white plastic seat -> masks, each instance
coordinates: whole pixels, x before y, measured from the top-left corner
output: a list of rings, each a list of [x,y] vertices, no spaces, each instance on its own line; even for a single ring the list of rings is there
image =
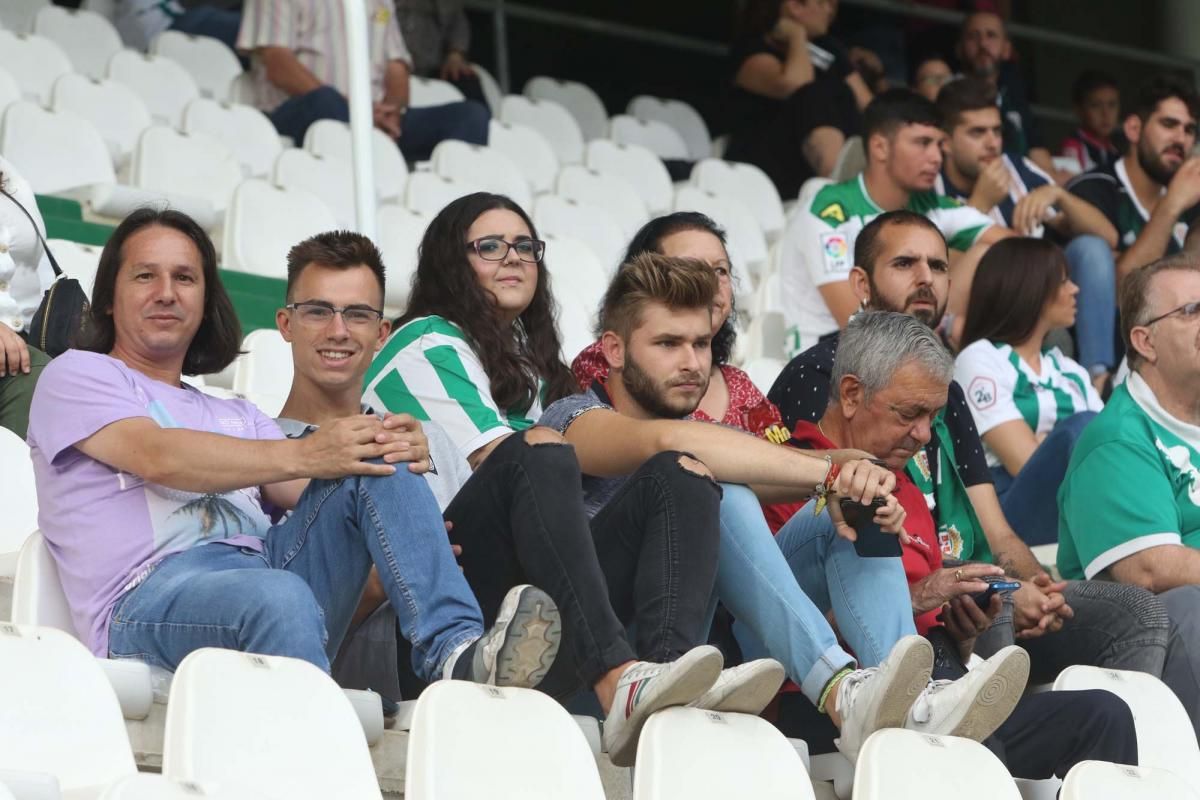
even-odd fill
[[[516,165],[535,193],[541,193],[551,191],[559,169],[559,162],[552,147],[543,135],[533,128],[526,125],[505,123],[493,118],[489,124],[489,147],[505,155]]]
[[[71,635],[55,629],[0,623],[0,769],[45,773],[56,777],[66,798],[89,798],[98,796],[105,787],[117,779],[135,773],[136,769],[119,704],[98,662],[86,648]]]
[[[561,301],[568,293],[578,299],[584,311],[582,323],[586,331],[587,345],[595,338],[593,333],[594,321],[608,286],[610,274],[615,266],[603,263],[588,244],[580,240],[555,234],[543,234],[547,243],[544,260],[550,279],[554,296]]]
[[[974,800],[1020,800],[1020,794],[1004,766],[994,754],[975,741],[954,737],[929,735],[898,728],[880,730],[870,736],[860,751],[856,766],[853,793],[853,800],[961,800],[968,797]]]
[[[556,193],[563,197],[603,208],[619,223],[626,241],[650,218],[650,214],[636,189],[622,177],[597,171],[580,165],[567,165],[560,170],[556,183]]]
[[[101,135],[110,153],[114,167],[119,170],[127,164],[142,131],[152,125],[150,114],[141,98],[128,87],[115,81],[87,77],[78,73],[68,73],[59,77],[53,88],[51,106],[55,110],[70,111],[90,121]]]
[[[421,693],[414,712],[409,740],[404,797],[408,800],[471,800],[486,797],[490,800],[604,800],[605,796],[593,756],[579,727],[556,701],[534,690],[479,685],[460,681],[438,681]]]
[[[204,647],[189,654],[176,671],[168,702],[163,743],[162,775],[173,780],[236,785],[268,797],[286,797],[301,800],[335,798],[382,798],[362,727],[346,695],[329,676],[310,663],[296,659],[249,654]]]
[[[649,717],[639,741],[632,800],[693,800],[697,798],[747,797],[757,800],[810,800],[814,797],[811,784],[799,754],[778,729],[759,717],[746,714],[727,714],[674,706]]]
[[[616,175],[623,178],[636,188],[651,214],[662,214],[670,211],[674,198],[674,186],[669,173],[659,157],[648,149],[639,145],[618,143],[607,139],[601,139],[587,143],[586,166],[602,173]]]
[[[17,564],[17,554],[26,540],[37,528],[38,507],[33,469],[28,446],[24,440],[7,429],[0,428],[0,472],[4,477],[0,482],[0,508],[5,509],[0,525],[0,576],[9,577],[14,575]]]
[[[21,548],[14,577],[12,618],[15,624],[57,629],[77,638],[77,633],[62,586],[57,565],[42,534],[34,529],[27,538]]]
[[[1106,669],[1080,665],[1064,668],[1054,683],[1054,690],[1102,689],[1112,692],[1126,702],[1133,714],[1138,743],[1139,765],[1168,769],[1184,780],[1196,791],[1200,792],[1200,748],[1186,710],[1174,693],[1160,680],[1146,673]]]
[[[270,277],[286,278],[286,254],[292,246],[309,236],[336,228],[335,216],[319,198],[306,191],[282,189],[260,179],[250,179],[240,183],[234,193],[225,217],[222,253],[224,264],[227,268]]]
[[[100,133],[85,119],[74,113],[61,110],[51,111],[29,101],[19,101],[9,105],[0,119],[0,153],[18,167],[37,193],[53,194],[98,184],[112,184],[116,180],[109,151]]]
[[[266,796],[250,792],[224,784],[218,787],[210,785],[203,786],[190,782],[185,783],[173,781],[158,774],[138,773],[118,780],[108,787],[98,800],[194,800],[198,797],[214,800],[264,800]]]
[[[760,280],[768,257],[768,249],[766,239],[756,219],[744,205],[690,185],[684,185],[676,193],[675,210],[686,210],[699,211],[707,215],[726,230],[728,247],[736,268],[743,267],[756,281]]]
[[[181,127],[184,110],[189,102],[200,96],[199,89],[189,73],[180,65],[169,58],[127,50],[122,50],[114,55],[108,64],[108,77],[126,85],[140,96],[155,119],[175,127]]]
[[[67,55],[76,71],[92,78],[104,78],[110,58],[123,47],[119,34],[111,22],[101,15],[92,11],[51,6],[38,11],[34,24],[34,33],[56,42]]]
[[[224,214],[234,190],[243,178],[240,164],[226,146],[218,139],[205,133],[182,133],[164,126],[153,126],[143,131],[131,161],[130,184],[140,189],[161,193],[169,198],[195,198],[211,208],[215,221]]]
[[[687,160],[689,156],[687,145],[682,136],[674,129],[665,123],[655,120],[642,120],[629,115],[615,115],[609,122],[609,138],[619,143],[642,145],[661,158],[668,159]]]
[[[830,178],[834,182],[841,182],[854,177],[866,168],[866,155],[864,143],[860,136],[851,136],[845,142],[835,162]]]
[[[704,119],[694,107],[684,101],[673,99],[667,99],[645,95],[640,95],[632,99],[627,107],[628,114],[646,122],[655,121],[665,124],[678,133],[685,143],[688,159],[698,160],[710,157],[712,153],[712,139]]]
[[[8,70],[0,67],[0,114],[11,103],[21,99],[22,96],[21,89],[16,80]]]
[[[432,218],[451,202],[463,196],[484,190],[477,184],[453,180],[430,172],[415,172],[410,175],[405,192],[405,207]]]
[[[607,131],[608,121],[607,111],[600,97],[588,85],[575,81],[558,79],[545,76],[536,76],[529,79],[524,86],[523,95],[538,100],[547,100],[560,104],[574,117],[586,141],[604,137]]]
[[[349,163],[337,158],[324,158],[302,149],[290,148],[281,152],[274,163],[273,180],[276,185],[288,189],[297,189],[306,191],[320,198],[333,213],[339,228],[354,229],[356,219],[354,187],[352,169]]]
[[[691,183],[704,190],[745,206],[753,215],[768,239],[773,240],[781,234],[786,221],[782,201],[769,177],[756,166],[713,158],[705,158],[694,165],[690,178]]]
[[[268,175],[283,147],[275,128],[265,114],[256,108],[247,105],[218,101],[205,96],[190,101],[184,110],[182,128],[185,133],[202,133],[220,140],[236,158],[248,176],[257,177]]]
[[[487,191],[506,195],[524,208],[528,207],[532,199],[532,193],[528,183],[516,165],[501,152],[490,147],[475,145],[455,140],[444,140],[434,147],[431,159],[434,172],[441,176],[462,182],[472,182],[481,186]]]
[[[786,364],[786,362],[779,358],[765,356],[761,356],[747,361],[742,367],[756,387],[765,394],[771,388]]]
[[[557,102],[546,100],[538,100],[518,95],[506,95],[501,102],[499,117],[502,122],[529,126],[541,133],[550,143],[560,163],[573,164],[582,162],[584,150],[583,135],[576,120],[567,109]]]
[[[16,33],[27,33],[32,32],[35,18],[38,12],[43,8],[51,5],[51,0],[8,0],[0,4],[0,27]]]
[[[411,281],[417,266],[418,247],[431,218],[427,216],[395,204],[385,204],[378,209],[377,218],[378,244],[383,256],[386,269],[385,308],[400,310],[406,306],[411,286]]]
[[[415,108],[437,106],[461,101],[465,99],[461,91],[451,83],[438,79],[414,76],[410,77],[410,87],[409,106]]]
[[[102,247],[61,239],[50,239],[47,243],[65,275],[78,281],[82,289],[90,297],[99,263]]]
[[[375,179],[376,197],[381,201],[397,200],[402,198],[408,175],[407,165],[394,140],[378,129],[371,128],[373,171]],[[349,124],[337,120],[325,119],[313,123],[306,132],[303,144],[304,149],[315,155],[328,159],[336,159],[347,165],[353,165],[352,135]]]
[[[489,109],[493,115],[498,113],[503,92],[496,78],[485,67],[473,62],[471,66],[479,80],[482,92]]]
[[[585,243],[607,272],[615,271],[628,238],[617,221],[602,207],[554,195],[540,195],[535,202],[531,213],[540,235],[562,237]],[[547,259],[556,258],[548,249]]]
[[[233,383],[234,392],[245,397],[270,417],[277,417],[290,391],[293,377],[293,359],[291,345],[285,341],[279,331],[273,328],[255,330],[245,336],[242,344],[243,354],[236,359]]]
[[[1196,800],[1200,795],[1187,782],[1169,770],[1154,767],[1120,765],[1101,761],[1081,761],[1071,768],[1064,779],[1060,796],[1061,800]]]
[[[74,71],[69,58],[56,43],[44,37],[31,34],[18,34],[0,28],[0,67],[9,73],[19,86],[24,97],[44,104],[49,102],[54,81],[62,74]],[[0,9],[8,4],[0,3]]]
[[[206,36],[196,36],[172,30],[167,30],[159,34],[151,44],[150,53],[168,58],[182,66],[191,76],[203,96],[219,101],[230,100],[230,90],[234,80],[243,72],[241,65],[232,51],[220,40]]]

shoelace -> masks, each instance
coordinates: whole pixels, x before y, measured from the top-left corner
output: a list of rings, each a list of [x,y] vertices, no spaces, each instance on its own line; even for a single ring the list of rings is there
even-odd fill
[[[879,667],[870,667],[857,670],[848,674],[838,685],[837,698],[837,709],[843,721],[849,716],[859,692],[856,690],[864,683],[874,676],[878,671]]]
[[[931,680],[927,687],[919,695],[911,708],[910,713],[915,721],[923,723],[928,722],[932,712],[931,704],[932,698],[937,692],[953,683],[953,681],[943,679],[941,680]]]

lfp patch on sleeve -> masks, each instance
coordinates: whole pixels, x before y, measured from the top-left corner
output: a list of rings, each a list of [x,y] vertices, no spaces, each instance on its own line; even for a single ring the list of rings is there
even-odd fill
[[[995,404],[997,395],[996,383],[992,378],[984,376],[977,376],[969,385],[966,393],[972,404],[981,411],[990,408]]]
[[[841,273],[848,272],[851,266],[850,261],[848,237],[843,233],[835,232],[822,234],[820,238],[825,269],[826,273]]]

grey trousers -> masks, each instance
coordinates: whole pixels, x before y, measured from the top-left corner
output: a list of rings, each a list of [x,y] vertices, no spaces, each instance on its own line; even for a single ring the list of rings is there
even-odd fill
[[[1170,636],[1162,679],[1175,693],[1186,709],[1197,733],[1200,738],[1200,586],[1188,585],[1169,590],[1159,595],[1167,610],[1170,620]]]

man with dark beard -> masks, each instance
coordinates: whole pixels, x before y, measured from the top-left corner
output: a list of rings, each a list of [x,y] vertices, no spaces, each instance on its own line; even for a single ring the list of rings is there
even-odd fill
[[[1098,167],[1074,178],[1067,186],[1070,191],[1100,209],[1117,229],[1118,237],[1115,271],[1117,282],[1134,269],[1182,249],[1188,228],[1200,213],[1200,158],[1188,158],[1196,141],[1197,120],[1200,115],[1200,99],[1190,85],[1170,76],[1158,76],[1142,86],[1135,98],[1135,105],[1124,120],[1122,129],[1128,144],[1125,155],[1108,167]]]

